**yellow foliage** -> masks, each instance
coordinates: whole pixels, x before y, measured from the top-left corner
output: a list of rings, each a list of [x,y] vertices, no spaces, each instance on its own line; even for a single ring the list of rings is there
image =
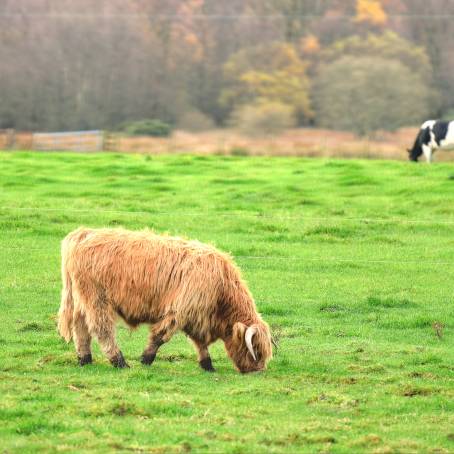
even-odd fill
[[[296,67],[294,72],[290,68],[286,71],[277,71],[270,73],[251,71],[244,73],[240,78],[247,92],[256,99],[267,100],[273,102],[280,102],[293,107],[297,113],[303,113],[308,117],[312,116],[308,94],[309,88],[308,83],[303,83],[301,69]]]
[[[221,103],[233,109],[240,105],[253,103],[258,100],[274,103],[281,103],[291,107],[298,118],[311,118],[313,114],[309,95],[310,89],[310,83],[307,73],[307,63],[301,60],[293,45],[286,43],[276,43],[270,46],[259,46],[241,51],[232,57],[225,65],[225,76],[229,83],[222,93],[221,98]]]
[[[368,23],[373,25],[383,27],[386,23],[388,18],[386,13],[383,8],[382,4],[380,0],[357,0],[356,9],[356,13],[355,22],[364,23]]]

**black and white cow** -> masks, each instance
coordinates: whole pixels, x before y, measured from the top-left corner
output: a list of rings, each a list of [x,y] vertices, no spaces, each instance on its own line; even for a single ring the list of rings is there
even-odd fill
[[[408,149],[409,157],[410,161],[418,161],[418,159],[423,153],[428,163],[432,161],[433,152],[438,148],[450,146],[454,146],[454,121],[449,122],[437,120],[429,120],[422,125],[412,149]]]

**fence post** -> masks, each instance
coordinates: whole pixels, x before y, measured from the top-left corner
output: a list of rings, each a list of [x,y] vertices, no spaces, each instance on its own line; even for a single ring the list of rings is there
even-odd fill
[[[107,151],[116,151],[116,148],[115,139],[112,133],[108,131],[105,131],[103,135],[102,146],[102,150]]]
[[[9,149],[13,149],[15,145],[15,130],[13,129],[7,129],[6,132],[6,148]]]
[[[106,131],[100,131],[97,147],[97,151],[103,151],[104,147],[104,140]]]

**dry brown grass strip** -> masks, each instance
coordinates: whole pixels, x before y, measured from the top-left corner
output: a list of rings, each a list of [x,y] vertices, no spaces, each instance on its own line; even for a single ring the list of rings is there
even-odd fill
[[[278,136],[253,138],[244,136],[233,130],[221,129],[206,132],[192,133],[184,131],[175,131],[171,137],[165,138],[159,138],[147,136],[139,137],[134,137],[115,134],[106,134],[104,144],[104,150],[128,153],[163,154],[173,153],[263,156],[283,156],[353,158],[407,160],[406,148],[412,147],[418,128],[411,127],[401,129],[394,132],[379,131],[369,138],[362,138],[348,132],[309,128],[301,128],[287,131]],[[32,134],[15,132],[13,149],[32,149]],[[436,151],[436,161],[454,161],[454,153],[443,151]],[[0,131],[0,149],[10,148],[6,131]]]

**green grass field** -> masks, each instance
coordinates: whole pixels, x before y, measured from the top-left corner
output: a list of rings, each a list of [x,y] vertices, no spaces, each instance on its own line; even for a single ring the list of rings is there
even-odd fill
[[[87,155],[21,152],[0,154],[0,452],[213,452],[454,453],[454,164],[416,165],[402,162],[200,156]],[[118,341],[131,367],[127,370],[113,369],[94,343],[94,365],[79,368],[72,343],[67,345],[56,335],[55,320],[60,294],[60,240],[78,226],[122,226],[132,229],[148,228],[205,241],[232,253],[247,280],[262,315],[269,322],[279,345],[266,373],[243,375],[236,372],[219,342],[210,348],[217,373],[211,374],[199,370],[194,349],[181,333],[162,347],[154,364],[149,369],[138,362],[148,334],[145,326],[133,332],[119,324]]]

